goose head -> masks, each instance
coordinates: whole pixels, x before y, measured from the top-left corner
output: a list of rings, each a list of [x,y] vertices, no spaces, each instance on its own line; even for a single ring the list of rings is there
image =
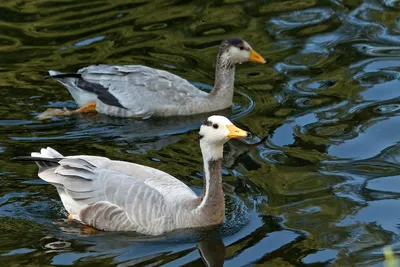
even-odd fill
[[[219,224],[223,221],[225,209],[224,206],[224,196],[222,186],[222,166],[223,146],[225,142],[232,138],[240,138],[249,136],[247,132],[233,125],[231,121],[225,117],[215,115],[210,117],[201,125],[199,135],[201,152],[203,156],[204,172],[204,185],[202,193],[196,200],[199,219],[208,222],[204,225],[215,225]]]
[[[257,53],[252,48],[245,40],[238,38],[229,38],[222,41],[219,50],[219,58],[222,64],[226,65],[230,65],[239,63],[240,64],[244,62],[256,62],[261,64],[265,64],[266,60]]]
[[[222,116],[214,115],[211,116],[201,125],[199,134],[200,144],[203,153],[203,157],[211,159],[217,159],[222,158],[223,149],[223,145],[230,139],[235,138],[241,138],[249,136],[249,133],[235,126],[230,120]]]

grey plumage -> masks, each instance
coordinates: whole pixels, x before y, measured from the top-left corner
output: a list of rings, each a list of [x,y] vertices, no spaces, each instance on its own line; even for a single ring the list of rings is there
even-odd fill
[[[75,156],[65,157],[51,148],[41,149],[41,153],[33,153],[29,160],[37,162],[40,167],[39,177],[55,186],[66,209],[73,219],[102,230],[113,231],[135,231],[146,234],[160,234],[178,228],[186,228],[191,220],[190,227],[202,226],[202,221],[193,221],[191,217],[196,217],[195,206],[197,195],[183,183],[171,176],[161,171],[141,165],[119,161],[113,161],[106,158],[93,156]],[[19,159],[28,160],[27,156]],[[49,158],[56,155],[58,159]]]
[[[78,105],[83,106],[92,101],[96,102],[96,112],[119,117],[130,117],[147,118],[151,116],[163,116],[192,115],[226,109],[231,106],[233,98],[235,64],[250,60],[250,53],[251,47],[243,40],[239,38],[230,38],[223,41],[220,46],[217,58],[215,83],[214,88],[210,94],[200,90],[184,79],[169,72],[139,65],[93,65],[81,69],[75,74],[65,74],[55,71],[49,71],[50,76],[61,83],[67,88]]]
[[[149,117],[153,115],[159,116],[186,115],[201,113],[195,110],[209,107],[207,100],[208,94],[198,89],[187,81],[175,75],[168,72],[138,65],[127,65],[123,66],[109,65],[97,65],[87,67],[79,70],[80,78],[73,77],[57,78],[70,92],[79,106],[83,106],[90,101],[96,101],[97,105],[96,109],[98,112],[120,117]],[[91,85],[99,90],[86,90],[79,85]]]
[[[58,161],[57,167],[51,158],[47,159],[42,156],[32,159],[38,161],[42,167],[39,173],[39,177],[55,186],[67,211],[77,220],[102,230],[113,231],[135,231],[150,234],[159,234],[169,231],[179,226],[180,222],[174,221],[176,211],[173,205],[180,204],[185,200],[192,200],[197,198],[193,191],[180,181],[167,174],[152,168],[126,162],[114,161],[100,157],[80,156],[64,157]],[[180,191],[180,197],[169,194],[175,190]],[[45,165],[46,160],[52,163],[49,167]],[[182,210],[178,212],[188,212]]]
[[[165,172],[149,167],[123,161],[116,161],[102,157],[81,155],[65,157],[51,148],[41,149],[40,153],[31,153],[31,157],[21,157],[17,159],[28,161],[34,161],[40,166],[38,175],[42,179],[50,183],[56,187],[65,208],[72,218],[86,224],[102,230],[113,231],[135,231],[145,234],[158,235],[175,229],[208,226],[220,224],[224,217],[224,197],[222,187],[221,168],[223,145],[230,138],[246,137],[248,133],[234,126],[227,118],[220,116],[210,116],[207,121],[211,122],[201,126],[200,134],[204,136],[200,141],[200,146],[203,154],[205,187],[199,198],[187,185]]]
[[[89,205],[80,212],[80,218],[83,223],[90,225],[98,229],[108,230],[123,231],[130,230],[134,231],[135,230],[131,223],[127,214],[124,210],[117,205],[113,204],[109,202],[100,201]]]

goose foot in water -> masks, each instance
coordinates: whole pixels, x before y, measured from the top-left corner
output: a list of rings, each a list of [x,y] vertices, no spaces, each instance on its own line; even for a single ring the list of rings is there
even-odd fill
[[[91,101],[87,103],[87,104],[80,108],[76,110],[72,111],[72,113],[81,113],[92,112],[96,112],[96,103],[95,101]]]
[[[71,111],[64,107],[63,109],[48,108],[47,110],[42,113],[36,117],[40,120],[43,120],[48,119],[59,116],[70,116],[71,114],[86,113],[92,112],[96,112],[96,102],[92,101],[90,102],[89,102],[84,106],[75,110]]]
[[[73,221],[76,223],[78,223],[78,225],[82,233],[83,232],[85,234],[92,234],[97,233],[100,231],[88,225],[83,225],[85,224],[80,223],[79,219],[73,218],[75,217],[71,214],[70,214],[67,216],[68,220]]]
[[[100,231],[90,226],[82,224],[79,224],[79,227],[84,234],[95,234],[100,232]]]

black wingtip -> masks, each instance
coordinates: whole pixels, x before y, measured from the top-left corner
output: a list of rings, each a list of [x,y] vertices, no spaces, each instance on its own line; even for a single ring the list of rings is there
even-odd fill
[[[73,73],[62,73],[64,74],[48,75],[44,77],[46,79],[51,78],[55,79],[70,78],[81,78],[81,74]]]
[[[19,157],[14,157],[10,158],[10,160],[15,161],[29,161],[31,157],[27,156],[17,156]]]
[[[41,157],[23,156],[16,156],[18,157],[13,157],[10,159],[14,161],[31,162],[42,162],[40,161],[57,163],[62,159],[58,158],[47,158]]]

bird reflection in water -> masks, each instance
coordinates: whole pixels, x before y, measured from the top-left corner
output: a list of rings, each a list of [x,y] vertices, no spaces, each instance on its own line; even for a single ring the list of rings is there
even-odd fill
[[[107,232],[99,231],[94,229],[70,220],[64,220],[57,223],[62,232],[54,235],[48,235],[42,239],[42,246],[46,253],[69,254],[82,254],[74,257],[73,261],[82,260],[87,257],[114,258],[112,262],[126,266],[134,266],[138,263],[151,265],[153,264],[160,265],[170,263],[174,264],[173,259],[178,259],[183,256],[187,261],[183,263],[180,258],[179,265],[183,265],[189,263],[198,263],[203,262],[206,267],[219,267],[224,265],[226,254],[226,249],[219,232],[218,228],[213,227],[199,229],[183,229],[160,236],[148,236],[142,235],[132,232]],[[75,262],[64,262],[61,264],[72,264]],[[69,257],[60,257],[64,260]],[[171,244],[174,244],[173,248],[171,251]],[[58,262],[54,258],[52,262]],[[198,254],[194,251],[198,250]]]
[[[222,240],[223,239],[204,239],[197,244],[197,247],[199,251],[201,257],[204,263],[207,267],[212,267],[223,266],[225,261],[226,252],[226,248]]]
[[[268,139],[268,135],[267,135],[261,139],[257,142],[252,144],[248,144],[240,140],[236,140],[232,139],[227,142],[224,147],[223,166],[227,168],[233,169],[240,162],[245,164],[248,170],[254,170],[260,168],[260,165],[249,156],[248,157],[248,152],[255,149],[262,144]]]

